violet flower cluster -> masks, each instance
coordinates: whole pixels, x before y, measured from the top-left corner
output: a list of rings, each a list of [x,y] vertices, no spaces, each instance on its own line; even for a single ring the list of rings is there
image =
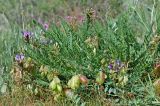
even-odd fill
[[[32,33],[28,31],[22,31],[23,38],[24,38],[28,43],[31,38],[32,34]]]
[[[20,63],[21,62],[24,60],[24,55],[22,54],[18,54],[15,56],[15,60]]]
[[[125,64],[119,60],[116,60],[112,62],[108,65],[108,69],[112,71],[113,72],[118,72],[122,70],[124,67],[125,69]]]

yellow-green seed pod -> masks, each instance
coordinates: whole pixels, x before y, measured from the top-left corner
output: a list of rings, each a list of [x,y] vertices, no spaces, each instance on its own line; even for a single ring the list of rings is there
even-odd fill
[[[156,78],[159,78],[160,76],[160,65],[157,65],[151,73],[152,76]]]
[[[120,84],[123,86],[127,84],[128,80],[128,76],[124,76],[123,79],[122,83]]]
[[[47,76],[47,78],[50,82],[54,77],[54,75],[52,73],[48,73]]]
[[[56,76],[52,79],[58,84],[60,84],[60,79]]]
[[[57,84],[53,79],[51,83],[50,83],[49,87],[51,90],[55,90],[57,86]]]
[[[107,76],[104,72],[100,71],[97,75],[96,80],[97,83],[101,85],[102,84],[103,84],[105,80],[107,77]]]
[[[38,93],[38,88],[34,89],[34,94],[37,95]]]
[[[57,86],[57,90],[58,92],[62,92],[62,87],[59,83]]]
[[[78,75],[73,76],[71,79],[70,79],[68,83],[68,87],[72,88],[70,89],[75,89],[79,88],[80,84],[80,76]]]
[[[60,79],[56,76],[55,76],[49,86],[50,89],[55,90],[58,84],[60,84]]]
[[[27,58],[27,62],[30,63],[32,62],[32,60],[29,56],[29,58]]]

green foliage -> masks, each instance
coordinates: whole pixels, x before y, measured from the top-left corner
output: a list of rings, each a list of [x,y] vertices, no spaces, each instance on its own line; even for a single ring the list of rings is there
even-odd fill
[[[48,44],[41,44],[39,39],[32,39],[30,44],[27,44],[27,48],[25,51],[27,55],[34,59],[38,63],[43,65],[47,65],[54,69],[58,70],[59,74],[67,79],[76,74],[85,74],[88,78],[93,79],[101,68],[106,72],[109,72],[107,67],[112,59],[119,59],[127,63],[128,63],[128,67],[127,74],[129,75],[126,80],[128,81],[129,76],[129,82],[123,89],[127,90],[127,86],[129,87],[133,85],[130,84],[136,83],[135,80],[141,78],[143,72],[150,72],[152,68],[152,65],[157,57],[158,49],[151,50],[151,41],[154,37],[155,33],[154,34],[153,27],[146,21],[151,19],[144,18],[143,13],[141,17],[138,11],[131,8],[127,11],[126,11],[120,15],[115,19],[112,19],[102,22],[98,20],[87,21],[91,18],[87,18],[82,24],[76,26],[76,28],[68,22],[62,21],[61,22],[60,26],[57,26],[56,23],[52,23],[50,29],[46,31],[44,30],[43,34],[44,38],[52,40],[52,42]],[[107,63],[104,65],[100,62],[104,58]],[[144,30],[146,31],[142,33],[136,26],[138,24],[140,29]],[[136,37],[140,37],[143,41],[139,42]],[[39,45],[36,47],[33,46],[33,43]],[[139,32],[145,35],[136,34]],[[145,13],[142,9],[141,11]],[[42,27],[39,25],[40,29]],[[144,36],[144,40],[142,38]]]
[[[64,89],[68,87],[67,83],[71,77],[77,75],[78,82],[74,93],[78,94],[69,101],[76,105],[87,105],[86,98],[90,98],[93,94],[98,93],[95,95],[103,98],[112,98],[113,101],[119,104],[140,105],[147,105],[159,103],[159,98],[155,93],[152,83],[155,79],[149,76],[154,67],[152,66],[158,61],[159,63],[160,50],[159,35],[160,29],[159,12],[159,1],[148,2],[144,0],[144,4],[139,2],[135,2],[136,6],[124,6],[125,2],[122,0],[110,0],[108,1],[110,9],[106,12],[104,6],[97,8],[94,4],[100,5],[107,3],[102,0],[94,0],[91,4],[91,0],[66,0],[48,0],[46,1],[40,0],[39,3],[33,0],[31,1],[21,0],[17,4],[15,0],[13,0],[12,3],[7,5],[8,2],[2,2],[6,5],[0,7],[10,17],[14,12],[11,14],[6,8],[11,9],[14,7],[19,10],[18,6],[22,8],[21,13],[17,18],[24,31],[24,29],[32,31],[32,38],[22,39],[26,42],[21,43],[21,37],[17,37],[19,34],[19,28],[15,28],[12,32],[14,36],[0,40],[0,53],[1,65],[6,68],[6,74],[4,74],[5,81],[8,83],[10,76],[7,68],[12,64],[14,53],[21,52],[25,54],[25,58],[22,63],[18,61],[13,63],[14,71],[20,70],[22,73],[21,83],[23,91],[26,86],[31,86],[32,95],[39,99],[44,96],[52,92],[53,93],[48,96],[55,96],[56,101],[61,96]],[[81,24],[76,18],[74,21],[74,17],[69,17],[73,20],[68,21],[58,17],[59,24],[55,21],[51,22],[53,17],[52,13],[58,14],[62,14],[62,9],[64,13],[61,17],[68,14],[73,15],[77,15],[76,6],[81,6],[81,8],[87,8],[87,11],[82,10],[77,12],[82,12],[85,17],[83,22]],[[51,88],[57,87],[55,91],[59,88],[56,86],[52,80],[55,75],[62,81],[58,85],[60,89],[58,94],[54,95],[53,92],[49,90],[49,85],[53,82]],[[107,65],[115,64],[116,60],[120,60],[125,66],[125,68],[120,69],[119,72],[113,72],[117,69],[110,70]],[[45,29],[43,25],[36,20],[37,16],[42,17],[50,22],[48,31]],[[80,84],[79,79],[79,73],[85,76],[89,79],[89,83],[87,87]],[[30,13],[35,14],[35,20],[29,22]],[[99,75],[98,82],[101,84],[95,83],[98,71],[105,73]],[[104,16],[106,14],[106,19],[101,19],[100,15]],[[12,85],[9,89],[14,92]],[[94,6],[95,10],[89,8]],[[65,6],[67,9],[60,8]],[[74,5],[69,8],[70,4]],[[24,91],[29,94],[28,90]],[[70,11],[74,13],[67,13]],[[128,1],[132,5],[131,1]],[[75,81],[73,80],[73,86]],[[78,95],[82,95],[82,98]]]

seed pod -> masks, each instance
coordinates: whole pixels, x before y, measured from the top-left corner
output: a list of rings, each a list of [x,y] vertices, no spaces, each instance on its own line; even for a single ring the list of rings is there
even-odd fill
[[[42,65],[39,70],[41,73],[42,78],[43,77],[46,76],[49,70],[49,67],[48,66],[44,66]]]
[[[102,85],[107,77],[105,73],[101,71],[97,74],[96,81],[97,83],[101,85],[101,83]]]
[[[156,67],[156,69],[160,71],[160,65],[159,63]]]
[[[67,88],[65,89],[64,90],[64,95],[69,98],[72,98],[74,95],[74,93],[71,89]]]
[[[156,80],[153,84],[153,85],[155,89],[156,94],[159,96],[160,96],[160,79]]]
[[[47,78],[50,82],[54,77],[54,74],[52,73],[47,73]]]
[[[105,58],[104,58],[100,61],[101,65],[104,65],[106,62]]]
[[[38,93],[38,88],[36,88],[34,89],[34,93],[36,96],[39,92]]]
[[[32,60],[29,56],[29,58],[27,58],[27,62],[30,63],[32,62]]]
[[[128,80],[128,76],[124,76],[123,79],[122,84],[121,82],[122,86],[123,86],[127,84]]]
[[[86,76],[82,75],[80,75],[80,82],[85,85],[89,84],[88,83],[88,80]]]
[[[23,66],[25,69],[28,69],[30,65],[28,64],[30,63],[24,63]]]
[[[118,83],[121,83],[123,80],[123,76],[118,76]]]
[[[75,89],[79,88],[80,84],[80,80],[79,75],[76,75],[74,76],[70,79],[68,83],[68,87],[72,88],[70,89]]]
[[[58,84],[60,84],[60,79],[56,76],[52,79]]]
[[[126,75],[124,76],[118,76],[118,80],[117,85],[123,86],[127,84],[128,80],[128,76]]]
[[[50,89],[55,90],[56,89],[56,85],[57,85],[55,81],[53,79],[49,86]]]
[[[62,92],[62,87],[59,83],[57,86],[57,90],[58,92]]]
[[[50,89],[55,90],[57,86],[57,84],[60,84],[60,80],[56,75],[56,78],[55,76],[49,86]]]
[[[156,67],[154,69],[151,73],[152,76],[158,78],[160,77],[160,64],[156,65]]]

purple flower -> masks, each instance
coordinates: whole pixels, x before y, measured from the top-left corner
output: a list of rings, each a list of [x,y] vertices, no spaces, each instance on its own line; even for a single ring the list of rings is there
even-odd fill
[[[113,69],[113,65],[111,64],[107,66],[109,67],[108,68],[111,70]]]
[[[38,22],[38,23],[42,25],[45,30],[48,30],[49,26],[49,24],[48,23],[44,23],[44,21],[42,21],[39,17]]]
[[[24,59],[24,55],[22,54],[18,54],[15,56],[15,60],[18,62],[20,62]]]
[[[82,23],[84,20],[84,16],[77,16],[77,20],[80,22],[78,23]]]
[[[71,23],[76,20],[76,17],[74,16],[66,16],[65,19],[67,22]]]
[[[49,26],[49,24],[45,23],[44,22],[43,26],[45,30],[48,30]]]
[[[116,60],[112,62],[108,65],[108,69],[112,71],[117,72],[121,71],[124,67],[126,67],[124,63],[119,60]]]
[[[23,36],[26,38],[30,38],[31,36],[31,32],[27,31],[22,31]]]
[[[29,42],[29,40],[31,37],[32,33],[28,31],[22,31],[23,36],[26,41]]]
[[[67,16],[64,18],[68,21],[72,21],[73,17],[71,16]]]

